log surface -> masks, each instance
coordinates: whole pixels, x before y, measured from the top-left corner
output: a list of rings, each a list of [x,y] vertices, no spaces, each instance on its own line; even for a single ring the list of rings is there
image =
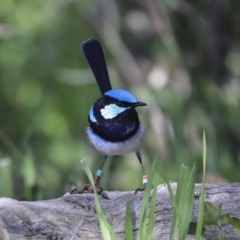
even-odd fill
[[[33,202],[27,201],[19,201],[8,198],[0,198],[0,214],[2,222],[0,220],[0,240],[13,240],[34,239],[38,240],[47,239],[63,240],[98,239],[102,239],[94,204],[94,196],[88,193],[87,194],[75,195],[66,194],[60,198]],[[136,195],[132,192],[106,192],[110,199],[100,198],[101,204],[104,212],[115,233],[119,239],[125,239],[124,227],[125,219],[126,203],[130,200],[134,238],[137,239],[139,228],[139,221],[142,193]],[[205,201],[209,201],[217,207],[221,206],[222,212],[240,219],[240,183],[232,184],[206,184],[206,190]],[[167,186],[164,184],[158,187],[156,208],[155,213],[155,224],[152,240],[162,239],[161,240],[169,239],[169,234],[171,223],[172,204],[168,192]],[[232,225],[223,222],[221,226],[213,225],[205,226],[205,231],[202,239],[240,239]],[[192,222],[196,223],[198,214],[199,198],[195,198],[192,218]],[[195,196],[200,196],[202,184],[196,184],[195,191]],[[195,239],[195,235],[188,235],[187,239]],[[172,188],[176,190],[176,183],[171,183]]]

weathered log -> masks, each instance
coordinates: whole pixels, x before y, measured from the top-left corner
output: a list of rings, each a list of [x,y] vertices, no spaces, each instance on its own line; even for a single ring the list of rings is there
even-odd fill
[[[94,203],[94,196],[88,193],[87,194],[75,195],[66,194],[60,198],[49,200],[31,202],[29,201],[19,201],[8,198],[0,198],[0,215],[3,221],[2,226],[0,223],[0,240],[4,240],[11,239],[11,240],[36,239],[74,240],[81,239],[87,240],[92,239],[102,239]],[[136,240],[139,232],[139,221],[142,193],[136,195],[132,192],[106,192],[110,199],[100,198],[101,204],[104,212],[114,231],[119,239],[125,239],[124,226],[125,218],[126,204],[130,199],[130,205],[132,217],[133,231]],[[238,218],[240,218],[240,183],[233,184],[207,184],[205,200],[210,202],[218,207],[221,205],[222,212]],[[164,184],[158,187],[154,230],[152,239],[169,239],[169,234],[171,222],[172,204],[168,192],[167,186]],[[204,235],[202,239],[218,239],[224,231],[225,237],[220,239],[239,239],[235,230],[231,224],[223,223],[220,227],[216,225],[209,226],[205,226]],[[192,222],[196,223],[198,214],[199,198],[195,198],[192,218]],[[195,190],[196,196],[200,195],[202,184],[196,184]],[[186,239],[195,239],[195,236],[189,234]],[[171,183],[172,188],[176,190],[176,183]]]

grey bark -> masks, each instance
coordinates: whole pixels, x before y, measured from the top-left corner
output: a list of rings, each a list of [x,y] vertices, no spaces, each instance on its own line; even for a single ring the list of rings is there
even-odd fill
[[[94,202],[94,196],[88,193],[87,194],[75,195],[66,194],[60,198],[33,202],[27,201],[19,201],[8,198],[0,198],[0,215],[2,219],[2,224],[0,220],[0,240],[13,240],[34,239],[38,240],[47,239],[63,240],[98,239],[102,239],[101,233],[99,227]],[[136,195],[132,192],[106,192],[110,199],[100,198],[102,208],[118,239],[125,239],[124,227],[125,217],[126,203],[130,200],[134,238],[137,239],[139,228],[139,221],[142,193]],[[233,184],[206,184],[206,190],[205,201],[208,201],[218,207],[221,205],[222,212],[240,218],[240,183]],[[155,215],[155,225],[152,239],[161,239],[162,240],[169,239],[169,233],[171,224],[172,204],[168,192],[167,186],[163,184],[158,187],[157,196],[157,201]],[[202,239],[240,239],[237,234],[236,230],[232,225],[222,222],[221,226],[213,225],[205,226],[205,231]],[[199,198],[195,198],[193,211],[192,222],[196,223],[198,214]],[[200,195],[202,184],[196,184],[195,191],[196,196]],[[195,235],[188,235],[186,239],[195,239]],[[172,183],[172,188],[176,190],[176,183]]]

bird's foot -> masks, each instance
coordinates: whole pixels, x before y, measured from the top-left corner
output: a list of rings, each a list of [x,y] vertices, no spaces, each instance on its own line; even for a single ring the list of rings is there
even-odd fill
[[[89,184],[85,184],[83,185],[82,185],[78,187],[74,188],[69,192],[71,195],[76,194],[89,193],[93,193],[93,187]]]
[[[143,184],[141,188],[138,188],[136,189],[134,194],[137,194],[139,192],[143,192],[145,190],[146,186],[148,183],[148,176],[147,175],[143,175],[142,178],[142,184]]]
[[[144,186],[140,188],[140,187],[135,190],[134,195],[135,195],[140,192],[144,192],[144,191],[146,187],[145,184]]]
[[[92,185],[90,184],[84,184],[80,186],[75,188],[70,191],[70,194],[75,194],[90,193],[94,193],[94,189]],[[99,187],[101,188],[97,188],[96,190],[99,195],[101,195],[103,191],[103,188]]]
[[[90,193],[94,193],[94,187],[90,184],[84,184],[80,186],[73,189],[69,192],[72,195],[77,194]],[[96,186],[96,191],[98,195],[102,196],[104,198],[109,199],[109,198],[105,192],[104,192],[102,187],[98,187],[98,189]]]

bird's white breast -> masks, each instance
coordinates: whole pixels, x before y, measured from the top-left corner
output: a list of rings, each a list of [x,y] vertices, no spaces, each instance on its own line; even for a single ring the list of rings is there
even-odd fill
[[[87,134],[90,142],[94,147],[96,150],[107,156],[118,155],[122,155],[127,153],[136,151],[138,148],[140,144],[144,134],[144,126],[140,123],[139,127],[136,133],[130,138],[124,141],[118,142],[113,142],[107,141],[96,135],[90,127],[87,128]]]

